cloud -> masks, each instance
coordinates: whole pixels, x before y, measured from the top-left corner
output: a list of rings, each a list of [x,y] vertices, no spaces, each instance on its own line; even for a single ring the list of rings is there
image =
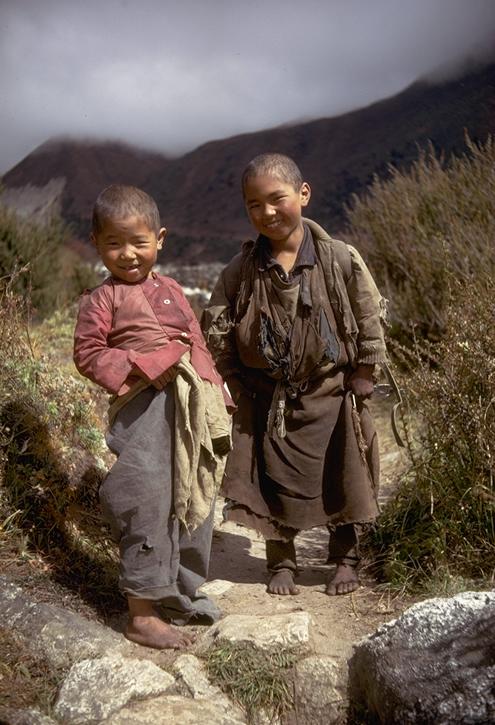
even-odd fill
[[[182,153],[205,141],[308,118],[336,115],[398,92],[419,77],[445,77],[458,71],[463,62],[490,59],[495,35],[495,4],[490,0],[401,0],[306,0],[305,4],[288,0],[251,0],[250,4],[239,0],[143,0],[139,4],[126,0],[86,1],[68,0],[3,0],[0,4],[0,123],[2,128],[0,171],[5,171],[48,137],[63,134],[117,138],[168,153]]]

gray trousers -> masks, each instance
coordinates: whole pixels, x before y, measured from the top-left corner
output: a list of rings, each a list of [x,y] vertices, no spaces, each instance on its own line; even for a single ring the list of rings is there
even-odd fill
[[[171,384],[163,392],[150,387],[141,392],[120,411],[106,437],[108,445],[117,458],[100,489],[100,500],[104,517],[109,524],[120,551],[120,589],[125,595],[159,602],[163,615],[179,625],[195,618],[205,618],[215,622],[221,615],[215,604],[196,590],[207,578],[213,526],[213,509],[206,521],[189,535],[173,513],[173,455],[174,397]]]

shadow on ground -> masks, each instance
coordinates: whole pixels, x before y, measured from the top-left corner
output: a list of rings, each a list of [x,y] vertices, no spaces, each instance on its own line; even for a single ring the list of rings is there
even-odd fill
[[[51,580],[74,593],[105,618],[109,613],[122,609],[123,601],[117,587],[117,569],[112,554],[113,545],[110,541],[99,511],[98,490],[103,473],[95,467],[93,457],[82,450],[71,450],[70,460],[65,459],[63,453],[55,443],[49,429],[42,416],[33,406],[12,400],[0,410],[0,425],[9,431],[9,440],[3,447],[3,466],[4,472],[3,489],[8,513],[13,513],[14,537],[24,558],[29,560],[29,556],[41,555]]]
[[[251,540],[241,533],[237,534],[219,529],[214,530],[208,580],[221,579],[236,583],[258,583],[266,581],[266,569],[264,560],[252,554],[251,547]]]

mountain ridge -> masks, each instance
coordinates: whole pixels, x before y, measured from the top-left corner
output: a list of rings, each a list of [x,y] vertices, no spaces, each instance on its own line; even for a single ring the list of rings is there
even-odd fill
[[[8,192],[28,185],[44,185],[54,178],[65,178],[60,204],[62,217],[73,226],[75,238],[87,240],[92,205],[99,191],[110,183],[130,183],[140,186],[157,199],[164,225],[170,230],[161,261],[227,261],[238,251],[241,241],[251,234],[242,203],[239,181],[244,166],[256,154],[271,151],[286,153],[295,159],[313,190],[309,214],[337,236],[345,226],[345,207],[355,194],[362,193],[375,175],[384,178],[389,172],[389,164],[406,169],[428,144],[446,156],[464,153],[466,132],[475,143],[495,133],[495,63],[456,79],[437,83],[420,79],[398,94],[338,116],[317,119],[209,141],[180,156],[174,157],[115,141],[98,142],[89,140],[50,139],[5,174],[1,181]]]

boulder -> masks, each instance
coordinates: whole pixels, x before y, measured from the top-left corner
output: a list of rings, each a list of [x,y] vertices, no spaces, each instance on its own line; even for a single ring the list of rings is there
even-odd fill
[[[0,722],[3,725],[57,725],[57,722],[34,708],[23,709],[15,710],[11,708],[0,708]]]
[[[495,722],[495,592],[466,592],[450,598],[435,598],[416,604],[404,612],[398,619],[383,625],[373,634],[357,644],[349,663],[349,698],[353,715],[358,721],[406,725],[412,723],[426,725],[470,724]]]
[[[343,722],[346,704],[344,697],[346,693],[341,691],[342,683],[346,681],[343,677],[342,669],[335,657],[314,655],[298,661],[295,667],[294,676],[294,693],[296,720],[298,725],[315,725],[315,723],[323,723],[327,724]]]
[[[54,605],[36,602],[28,593],[4,576],[0,576],[0,619],[2,626],[19,634],[32,653],[42,657],[55,668],[67,668],[79,660],[96,658],[108,654],[118,654],[129,657],[150,659],[159,664],[166,661],[166,656],[163,652],[139,646],[125,639],[124,636],[97,622],[86,619],[74,612]]]
[[[285,648],[300,647],[304,649],[311,649],[311,616],[306,612],[290,612],[292,613],[263,616],[239,615],[228,615],[211,627],[202,642],[202,647],[206,648],[213,645],[217,640],[225,640],[235,643],[250,643],[262,650],[269,650],[275,648]]]
[[[150,661],[126,658],[116,655],[93,660],[84,660],[73,665],[60,690],[54,710],[55,716],[67,724],[98,723],[126,705],[133,699],[142,699],[162,695],[175,686],[175,679],[169,674]]]
[[[205,698],[216,699],[220,699],[224,697],[222,691],[217,687],[211,684],[205,672],[203,664],[198,658],[190,654],[183,654],[176,659],[173,665],[173,670],[176,680],[176,686],[180,694],[195,699]]]
[[[246,721],[244,717],[240,716],[237,710],[233,709],[226,711],[222,705],[207,699],[200,699],[194,700],[178,696],[164,696],[147,701],[134,703],[108,718],[100,725],[162,725],[172,725],[176,723],[182,725],[245,725]]]

